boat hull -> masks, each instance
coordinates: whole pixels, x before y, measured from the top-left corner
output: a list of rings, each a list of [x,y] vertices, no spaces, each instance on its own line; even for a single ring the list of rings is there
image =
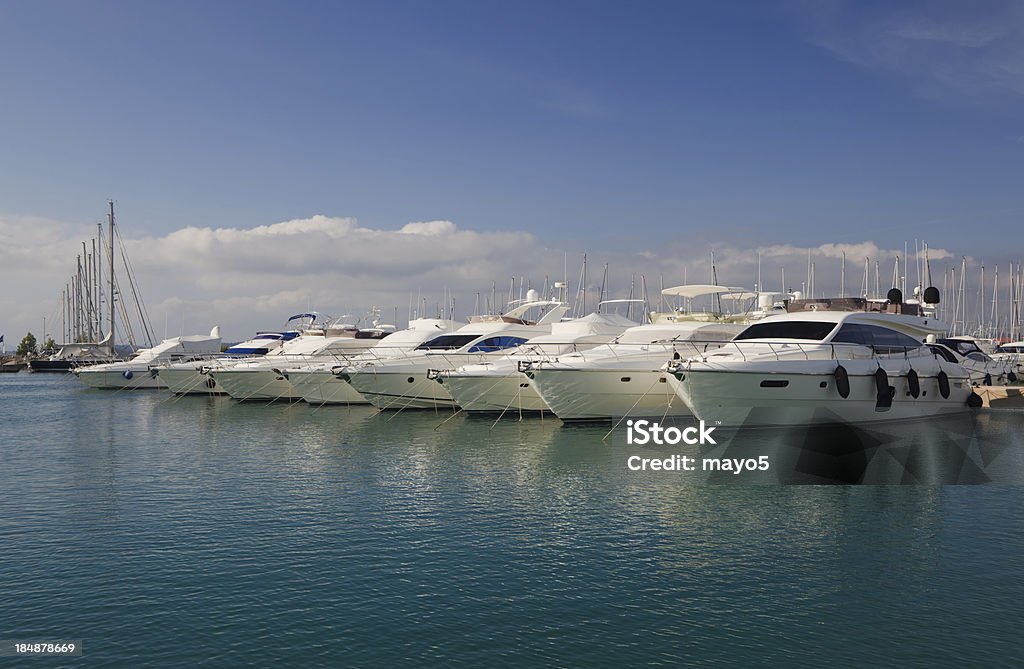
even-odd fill
[[[330,369],[320,370],[287,370],[287,378],[302,399],[308,403],[316,405],[331,404],[368,404],[367,400],[349,383],[336,377]]]
[[[346,373],[347,380],[366,401],[382,410],[453,408],[457,405],[445,387],[428,376],[427,370],[377,371],[371,368],[370,370]]]
[[[27,362],[28,370],[32,372],[55,373],[70,373],[76,369],[99,364],[106,364],[112,362],[111,360],[84,360],[62,359],[34,359]]]
[[[265,368],[254,369],[250,368],[242,369],[229,368],[220,370],[212,370],[208,373],[213,377],[217,385],[233,398],[240,401],[298,401],[302,399],[294,387],[285,376],[275,369]]]
[[[616,419],[624,417],[645,417],[690,416],[692,411],[677,397],[667,382],[667,375],[662,371],[588,368],[584,369],[550,368],[541,367],[526,373],[535,383],[536,390],[557,417],[564,421],[582,421]]]
[[[177,395],[224,395],[228,394],[216,382],[212,375],[202,373],[199,369],[193,368],[164,367],[158,369],[158,376],[166,385],[171,392]]]
[[[750,370],[714,368],[702,363],[682,368],[669,376],[669,385],[700,419],[711,425],[727,427],[773,427],[843,423],[856,425],[916,419],[969,411],[968,398],[973,393],[968,377],[958,365],[936,366],[919,361],[915,366],[919,384],[918,397],[913,397],[908,374],[910,368],[904,361],[844,360],[842,364],[848,376],[849,392],[845,398],[840,394],[836,377],[837,361],[811,361],[785,371],[767,368]],[[876,373],[879,368],[885,369],[892,398],[890,407],[881,403]],[[949,397],[942,396],[938,374],[945,371],[949,387]]]
[[[534,382],[522,373],[514,370],[507,373],[485,374],[468,374],[460,372],[453,372],[439,376],[438,380],[448,391],[457,405],[466,411],[475,413],[536,412],[550,412],[550,408],[536,391]]]
[[[75,373],[81,381],[90,388],[108,390],[137,390],[166,389],[166,384],[158,377],[153,375],[149,369],[140,370],[128,369],[101,369],[95,367],[78,369]]]

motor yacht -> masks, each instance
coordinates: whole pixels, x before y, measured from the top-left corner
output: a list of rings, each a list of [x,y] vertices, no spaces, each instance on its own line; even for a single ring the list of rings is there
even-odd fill
[[[155,367],[163,363],[203,360],[220,353],[221,342],[220,329],[216,326],[206,335],[182,336],[166,339],[152,348],[140,350],[127,360],[75,368],[74,373],[84,383],[92,388],[105,389],[145,389],[166,388],[166,383],[155,374]]]
[[[946,328],[925,305],[903,304],[901,291],[894,289],[884,303],[856,298],[789,301],[785,315],[770,316],[745,328],[733,341],[713,351],[696,350],[694,346],[675,345],[674,360],[667,365],[669,386],[697,417],[710,425],[730,427],[755,427],[847,423],[858,424],[925,417],[960,412],[981,403],[972,391],[968,372],[961,365],[947,360],[924,345],[927,336],[945,333]],[[933,294],[929,304],[938,303],[937,289]]]
[[[502,314],[471,317],[468,324],[454,332],[437,336],[394,358],[364,361],[345,370],[340,376],[347,381],[369,402],[380,409],[424,409],[456,406],[455,401],[444,385],[434,382],[438,373],[465,365],[479,363],[507,355],[508,351],[536,337],[550,333],[552,324],[559,322],[569,308],[562,301],[537,299],[536,291],[530,290],[527,299]],[[526,318],[534,310],[543,314],[534,321]]]
[[[1001,386],[1016,383],[1018,378],[1012,361],[995,359],[983,351],[977,343],[969,337],[936,338],[930,335],[926,340],[926,345],[947,360],[961,365],[969,372],[972,386]]]
[[[1019,376],[1024,375],[1024,341],[1012,341],[999,345],[991,357],[996,360],[1007,362],[1015,366],[1015,373]]]
[[[725,313],[714,304],[709,309],[693,310],[693,300],[711,298],[718,302],[720,297],[750,293],[742,288],[703,284],[687,284],[663,289],[663,296],[685,299],[690,304],[670,310],[650,313],[651,323],[630,328],[607,344],[531,364],[524,370],[539,395],[554,414],[564,421],[592,421],[626,417],[656,417],[689,415],[689,410],[670,389],[661,367],[672,352],[672,343],[676,341],[700,341],[702,346],[716,346],[738,334],[752,317],[749,313]]]
[[[420,344],[441,334],[452,332],[467,324],[455,320],[435,318],[418,318],[410,321],[407,329],[396,332],[379,341],[371,348],[353,355],[348,351],[322,362],[286,368],[283,373],[304,401],[314,405],[335,404],[368,404],[367,400],[349,383],[342,376],[350,366],[357,366],[362,363],[396,358],[414,349]]]
[[[299,335],[299,331],[286,331],[282,332],[261,332],[251,339],[231,346],[216,358],[181,362],[169,362],[153,367],[158,376],[174,394],[180,395],[197,394],[224,395],[228,394],[216,382],[213,376],[209,374],[210,370],[232,365],[242,361],[269,355]]]
[[[394,330],[378,327],[362,329],[348,322],[334,321],[321,328],[307,329],[299,336],[281,346],[275,354],[212,368],[207,372],[221,388],[233,398],[242,401],[274,401],[278,400],[295,401],[301,400],[301,396],[285,375],[284,369],[336,359],[340,356],[352,355],[365,351],[390,334]]]
[[[509,411],[517,413],[550,411],[524,370],[537,363],[562,355],[591,349],[614,338],[626,330],[639,324],[616,313],[593,313],[583,317],[552,324],[551,333],[534,338],[509,352],[508,356],[439,372],[436,380],[444,386],[461,409],[473,413],[483,412],[502,413]]]

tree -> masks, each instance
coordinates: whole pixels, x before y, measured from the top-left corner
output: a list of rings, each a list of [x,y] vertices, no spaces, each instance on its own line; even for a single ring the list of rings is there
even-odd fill
[[[43,350],[55,350],[57,347],[57,345],[53,338],[49,337],[43,344]]]
[[[26,356],[37,352],[37,341],[34,335],[29,331],[19,344],[16,353],[19,356]]]

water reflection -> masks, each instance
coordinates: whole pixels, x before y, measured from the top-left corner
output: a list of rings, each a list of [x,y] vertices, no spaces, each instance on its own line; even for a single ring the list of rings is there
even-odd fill
[[[676,453],[696,458],[698,471],[684,474],[678,478],[705,483],[859,484],[971,484],[1024,481],[1020,431],[1012,426],[1021,424],[1024,414],[981,412],[952,416],[865,426],[842,424],[751,430],[716,430],[717,445],[701,448],[684,446],[632,447],[631,452],[648,457],[666,458]],[[724,469],[702,470],[701,463],[707,459],[719,460]],[[768,471],[749,471],[762,455],[770,464]],[[626,447],[626,430],[618,428],[613,435],[616,444]],[[735,473],[735,463],[748,463],[741,473]]]

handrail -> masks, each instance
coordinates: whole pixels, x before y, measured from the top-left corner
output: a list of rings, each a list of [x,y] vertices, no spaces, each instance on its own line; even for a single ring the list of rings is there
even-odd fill
[[[744,361],[748,361],[752,358],[765,358],[779,360],[801,355],[804,360],[819,359],[828,359],[833,360],[862,358],[869,359],[884,359],[903,358],[909,362],[913,357],[939,357],[937,353],[926,346],[906,346],[872,345],[843,342],[811,342],[768,340],[749,341],[751,340],[718,342],[718,347],[709,356],[707,343],[694,341],[677,342],[673,346],[673,354],[678,354],[678,361],[707,362],[710,356],[737,356]],[[700,350],[700,343],[705,343],[704,351]]]

